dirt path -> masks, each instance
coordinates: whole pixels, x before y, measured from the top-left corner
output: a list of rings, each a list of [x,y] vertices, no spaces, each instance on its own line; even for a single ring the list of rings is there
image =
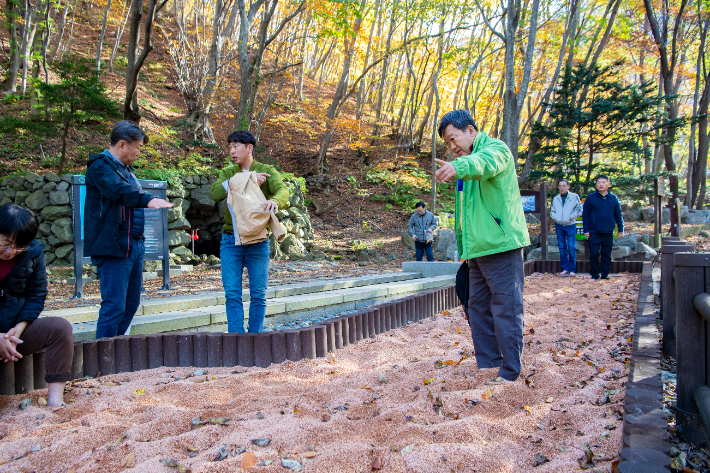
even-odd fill
[[[580,458],[594,456],[589,471],[611,471],[611,463],[620,449],[622,401],[639,275],[622,275],[604,283],[536,274],[526,279],[526,327],[523,377],[513,384],[490,387],[484,383],[495,374],[495,370],[478,372],[472,352],[469,329],[460,309],[345,347],[330,358],[275,365],[268,369],[208,369],[207,375],[185,378],[192,370],[163,368],[76,382],[68,395],[69,407],[54,411],[36,404],[45,391],[32,391],[33,405],[25,410],[16,408],[24,396],[0,397],[0,472],[115,471],[158,472],[181,471],[162,465],[159,461],[172,458],[193,472],[223,472],[239,470],[247,451],[254,453],[258,462],[273,462],[252,469],[261,472],[285,471],[279,456],[300,462],[308,472],[368,472],[376,461],[388,472],[577,472]],[[231,417],[227,423],[192,427],[192,419],[217,417]],[[267,447],[255,446],[250,439],[271,438]],[[227,458],[215,463],[222,446]]]

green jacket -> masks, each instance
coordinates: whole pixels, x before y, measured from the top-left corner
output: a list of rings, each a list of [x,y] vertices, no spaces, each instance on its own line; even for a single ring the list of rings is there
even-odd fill
[[[483,132],[479,132],[473,144],[472,154],[458,158],[452,161],[458,179],[455,218],[455,230],[460,258],[469,259],[499,253],[530,245],[517,179],[515,163],[510,150],[502,141],[490,137]]]
[[[268,173],[270,175],[260,187],[267,200],[272,200],[278,204],[280,211],[289,207],[289,191],[280,174],[273,166],[253,161],[249,171],[253,171],[259,173]],[[223,169],[219,174],[217,181],[211,186],[210,195],[215,202],[221,201],[227,198],[227,192],[223,186],[223,182],[228,180],[238,172],[242,172],[240,165],[234,165]],[[228,208],[225,212],[223,230],[226,233],[233,234],[232,220]]]

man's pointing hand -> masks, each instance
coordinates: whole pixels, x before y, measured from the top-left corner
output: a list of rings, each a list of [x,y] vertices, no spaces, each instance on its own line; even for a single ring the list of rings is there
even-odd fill
[[[435,177],[438,182],[445,182],[455,177],[456,175],[456,171],[452,164],[449,162],[435,158],[435,162],[441,167],[435,172]]]

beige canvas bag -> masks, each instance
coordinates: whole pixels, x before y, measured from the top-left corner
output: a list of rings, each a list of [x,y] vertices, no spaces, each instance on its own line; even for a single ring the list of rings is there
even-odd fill
[[[234,240],[236,244],[248,244],[266,240],[268,236],[267,224],[279,242],[285,237],[286,233],[273,212],[268,212],[263,210],[266,199],[259,186],[256,172],[242,172],[236,174],[229,180],[227,202],[232,215],[235,233],[239,238]]]

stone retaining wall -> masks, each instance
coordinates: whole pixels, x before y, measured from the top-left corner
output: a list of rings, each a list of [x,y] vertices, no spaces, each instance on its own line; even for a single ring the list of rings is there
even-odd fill
[[[0,205],[12,202],[33,211],[40,221],[40,232],[37,239],[45,244],[46,263],[55,266],[72,266],[74,257],[73,242],[71,173],[60,176],[51,173],[40,175],[28,171],[24,176],[9,177],[0,180]],[[198,247],[215,251],[219,245],[226,206],[226,202],[215,203],[210,197],[210,187],[217,179],[213,176],[185,176],[177,185],[169,184],[167,192],[168,200],[176,205],[168,211],[168,236],[171,255],[170,260],[171,264],[219,263],[219,259],[211,255],[194,255],[191,250],[190,229],[198,229]],[[289,208],[280,210],[276,215],[289,234],[280,244],[271,238],[271,258],[276,259],[286,259],[293,255],[295,260],[305,252],[305,244],[314,237],[302,190],[296,181],[286,179],[286,184],[291,192]],[[162,263],[155,261],[145,262],[145,271],[155,271]]]

